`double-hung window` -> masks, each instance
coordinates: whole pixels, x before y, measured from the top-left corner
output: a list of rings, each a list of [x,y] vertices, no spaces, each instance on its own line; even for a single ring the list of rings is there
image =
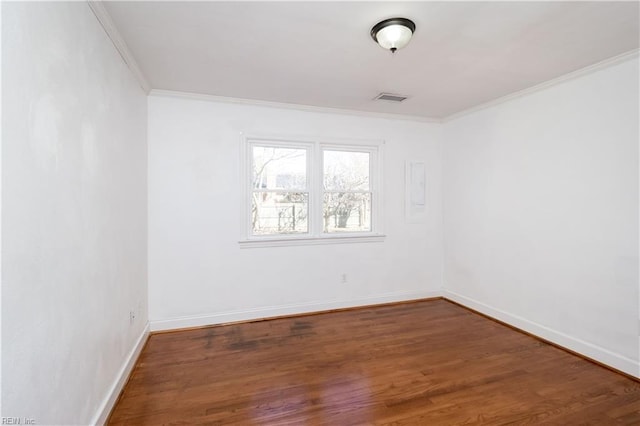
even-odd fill
[[[264,144],[251,144],[251,179],[250,210],[251,232],[253,236],[300,234],[305,234],[309,232],[309,167],[308,160],[310,156],[309,146],[302,145],[298,146],[292,145],[262,143]]]
[[[336,148],[322,148],[323,186],[322,212],[323,216],[323,232],[328,233],[345,232],[368,232],[372,230],[371,221],[372,217],[371,206],[372,198],[371,177],[371,151],[354,151],[340,150]]]
[[[248,246],[331,243],[335,242],[380,241],[382,237],[380,174],[381,143],[361,144],[326,143],[318,141],[298,141],[257,138],[245,138],[243,146],[243,182],[244,194],[243,213],[246,231],[240,245]]]

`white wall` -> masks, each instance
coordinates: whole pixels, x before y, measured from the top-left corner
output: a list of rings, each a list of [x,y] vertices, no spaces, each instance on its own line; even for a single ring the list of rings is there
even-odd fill
[[[445,286],[447,296],[634,375],[638,375],[638,302],[638,143],[638,59],[635,59],[577,78],[539,92],[453,120],[445,125],[444,174],[445,262]]]
[[[440,188],[441,128],[434,124],[272,108],[157,96],[150,96],[149,101],[149,284],[151,329],[171,328],[414,298],[440,294],[442,253]],[[241,236],[239,165],[240,132],[256,134],[385,140],[384,153],[384,230],[387,236],[385,242],[353,244],[240,249],[238,242]],[[407,224],[404,219],[404,161],[410,159],[426,161],[428,169],[428,202],[430,210],[426,222],[419,224]],[[341,284],[342,273],[347,273],[347,283]]]
[[[2,173],[2,340],[2,416],[32,418],[38,424],[89,424],[99,413],[146,324],[146,97],[85,2],[46,3],[4,2],[2,17],[2,63],[10,65],[3,69]],[[135,324],[129,325],[129,309],[139,310]]]

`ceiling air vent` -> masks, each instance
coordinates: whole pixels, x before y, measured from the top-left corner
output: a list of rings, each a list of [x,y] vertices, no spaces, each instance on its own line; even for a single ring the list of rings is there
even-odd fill
[[[408,98],[409,97],[401,95],[386,93],[381,93],[375,97],[374,100],[381,100],[395,102],[401,102]]]

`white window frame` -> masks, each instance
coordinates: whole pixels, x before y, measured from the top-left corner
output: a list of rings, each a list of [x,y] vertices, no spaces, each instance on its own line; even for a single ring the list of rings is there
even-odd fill
[[[385,237],[383,232],[382,175],[382,159],[384,142],[368,140],[332,140],[312,138],[294,138],[241,135],[240,163],[241,203],[242,233],[239,243],[241,248],[305,245],[383,242]],[[251,198],[253,191],[251,167],[252,162],[253,146],[262,146],[303,149],[307,149],[308,226],[308,233],[302,234],[252,235],[251,208]],[[370,154],[369,172],[371,199],[371,231],[360,231],[333,233],[323,233],[322,205],[324,192],[323,183],[323,150],[354,152],[366,152]]]

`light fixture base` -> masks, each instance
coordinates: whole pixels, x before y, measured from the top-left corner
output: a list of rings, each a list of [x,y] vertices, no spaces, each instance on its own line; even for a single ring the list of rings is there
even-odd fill
[[[414,22],[408,19],[398,17],[384,20],[373,26],[370,33],[372,38],[382,47],[389,50],[393,53],[407,44],[415,31],[416,26]]]

